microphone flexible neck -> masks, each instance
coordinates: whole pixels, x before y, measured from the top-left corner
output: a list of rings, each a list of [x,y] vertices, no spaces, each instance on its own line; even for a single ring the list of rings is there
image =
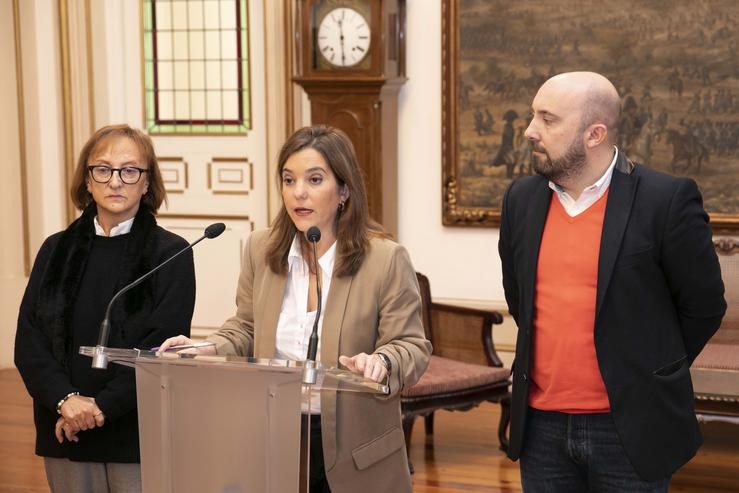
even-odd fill
[[[318,329],[322,308],[321,274],[319,268],[317,253],[317,242],[312,241],[313,247],[313,261],[316,280],[317,302],[316,316],[314,322],[312,331],[309,340],[307,356],[307,360],[311,361],[315,361],[317,356],[318,342]]]
[[[212,239],[220,235],[225,229],[224,223],[214,223],[207,227],[203,235],[199,238],[174,254],[156,267],[124,287],[113,296],[106,308],[104,318],[101,323],[98,341],[93,358],[92,367],[98,369],[103,369],[107,368],[107,358],[104,354],[104,349],[108,342],[111,328],[110,319],[110,315],[113,304],[124,294],[144,281],[185,251],[190,250],[201,241],[206,238]]]
[[[108,304],[106,309],[104,318],[101,326],[101,330],[98,341],[98,346],[106,346],[108,341],[110,324],[109,322],[111,309],[115,302],[124,294],[144,281],[185,251],[193,247],[207,237],[204,235],[197,240],[178,251],[162,263],[153,269],[127,285],[115,294]]]

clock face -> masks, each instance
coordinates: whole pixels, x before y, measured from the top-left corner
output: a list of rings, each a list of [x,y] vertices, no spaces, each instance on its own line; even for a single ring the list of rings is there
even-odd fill
[[[350,67],[355,65],[365,58],[369,51],[370,45],[371,33],[369,25],[363,16],[354,9],[343,7],[331,10],[320,22],[317,39],[318,49],[322,56],[332,65],[340,67]]]

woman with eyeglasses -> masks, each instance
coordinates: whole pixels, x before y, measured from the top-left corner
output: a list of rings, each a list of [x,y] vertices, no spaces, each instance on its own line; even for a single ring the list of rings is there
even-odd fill
[[[36,454],[43,457],[49,485],[53,492],[136,492],[141,490],[140,462],[134,370],[112,363],[106,371],[91,368],[91,359],[78,354],[79,346],[95,346],[106,307],[114,293],[186,246],[186,240],[157,226],[155,215],[166,195],[150,137],[124,124],[100,128],[83,147],[75,170],[71,192],[72,201],[82,213],[67,229],[48,237],[39,250],[20,308],[15,345],[15,363],[33,400],[36,431]],[[192,252],[187,252],[121,298],[112,311],[109,347],[150,348],[166,337],[189,331],[196,293]]]

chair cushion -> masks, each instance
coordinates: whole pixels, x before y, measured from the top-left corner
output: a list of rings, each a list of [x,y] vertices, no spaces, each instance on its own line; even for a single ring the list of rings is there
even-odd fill
[[[692,365],[693,369],[702,368],[728,370],[739,370],[739,345],[733,344],[715,344],[709,343],[703,349]]]
[[[445,393],[478,387],[505,381],[510,377],[510,369],[471,364],[443,357],[432,355],[427,369],[419,381],[413,386],[402,391],[401,397],[415,397]]]

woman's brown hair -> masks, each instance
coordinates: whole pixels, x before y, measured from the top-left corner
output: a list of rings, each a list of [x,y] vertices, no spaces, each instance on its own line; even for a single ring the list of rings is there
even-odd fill
[[[348,198],[337,212],[336,232],[337,252],[334,273],[338,276],[353,276],[359,269],[369,246],[370,237],[388,237],[382,226],[370,218],[366,191],[361,171],[359,167],[353,145],[345,133],[338,129],[322,125],[300,128],[287,140],[279,153],[277,171],[277,180],[281,191],[282,183],[282,172],[286,162],[295,153],[310,148],[320,153],[335,176],[339,186],[347,186]],[[286,272],[288,254],[297,229],[289,216],[283,203],[273,223],[265,259],[274,273]],[[300,234],[301,243],[307,240]]]
[[[72,180],[71,191],[71,198],[75,206],[80,210],[84,210],[94,199],[87,189],[87,184],[89,160],[106,143],[112,138],[123,137],[130,139],[137,147],[143,160],[142,164],[147,168],[148,189],[141,199],[141,204],[154,215],[164,201],[166,204],[166,193],[151,138],[142,131],[123,124],[106,126],[99,129],[94,133],[82,148]]]

